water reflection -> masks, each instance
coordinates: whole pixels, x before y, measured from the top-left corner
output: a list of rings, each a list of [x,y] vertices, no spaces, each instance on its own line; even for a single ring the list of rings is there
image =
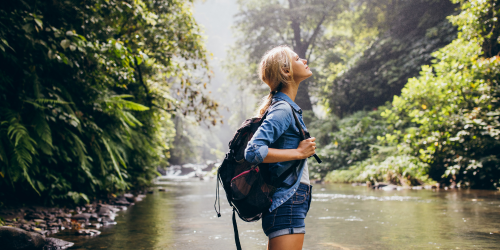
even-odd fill
[[[347,185],[316,185],[313,189],[312,207],[306,220],[307,231],[304,249],[476,249],[497,249],[500,238],[500,192],[471,190],[457,191],[406,190],[400,191],[378,191]],[[218,219],[213,209],[215,182],[198,182],[184,181],[182,182],[165,182],[168,192],[156,192],[117,217],[117,225],[105,228],[100,236],[93,238],[76,237],[67,232],[57,236],[75,243],[74,249],[235,249],[231,220],[231,211],[226,202],[222,201],[222,217]],[[246,223],[239,221],[240,238],[245,249],[265,249],[267,239],[261,230],[260,223]]]

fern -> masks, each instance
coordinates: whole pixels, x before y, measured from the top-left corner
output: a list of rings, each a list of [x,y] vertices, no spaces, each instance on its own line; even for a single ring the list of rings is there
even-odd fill
[[[101,141],[102,141],[106,148],[109,154],[113,164],[115,170],[119,176],[121,181],[123,181],[122,175],[116,160],[115,157],[115,153],[111,148],[106,140],[106,139],[103,138]]]
[[[13,118],[8,122],[4,121],[1,125],[9,125],[7,129],[7,135],[13,145],[12,150],[12,154],[10,162],[18,169],[22,169],[22,174],[34,190],[40,195],[31,178],[28,172],[30,165],[33,161],[33,157],[36,153],[35,147],[36,143],[29,135],[27,129],[20,123],[18,119]],[[20,177],[19,175],[13,175],[14,181]]]

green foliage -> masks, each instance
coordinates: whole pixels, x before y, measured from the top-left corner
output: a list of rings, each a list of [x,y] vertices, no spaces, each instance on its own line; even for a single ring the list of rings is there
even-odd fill
[[[330,49],[324,52],[327,56],[323,57],[319,64],[321,69],[316,76],[319,95],[322,97],[322,101],[332,112],[341,117],[360,110],[370,110],[384,104],[392,99],[393,95],[399,95],[401,90],[405,85],[408,79],[418,75],[421,65],[430,63],[432,58],[431,53],[448,44],[456,37],[456,28],[450,24],[446,17],[451,14],[456,6],[448,0],[435,0],[390,1],[381,0],[377,1],[361,1],[360,5],[348,16],[344,18],[347,23],[337,29],[342,29],[346,24],[351,29],[357,29],[364,32],[341,34],[340,39],[350,42],[337,43]]]
[[[421,77],[410,79],[399,97],[394,97],[393,106],[382,114],[398,133],[395,141],[401,144],[408,144],[412,150],[410,154],[418,157],[420,161],[430,165],[429,173],[432,178],[447,183],[454,183],[475,188],[495,188],[500,184],[500,84],[500,56],[489,57],[489,53],[499,46],[491,43],[490,35],[499,31],[495,23],[499,7],[484,1],[469,1],[462,4],[462,12],[458,15],[450,18],[461,30],[457,39],[433,55],[436,59],[432,65],[422,67]]]
[[[141,188],[149,184],[156,174],[156,165],[166,165],[175,129],[171,120],[173,111],[191,116],[197,121],[208,120],[215,124],[219,117],[216,112],[217,103],[207,97],[204,89],[209,78],[206,54],[199,29],[191,13],[191,1],[164,0],[116,1],[93,0],[89,1],[15,1],[2,3],[0,9],[0,124],[0,201],[25,203],[66,201],[81,203],[112,193]]]
[[[404,185],[415,185],[437,181],[446,185],[453,184],[475,188],[498,188],[500,181],[500,65],[497,15],[500,9],[494,2],[474,0],[461,2],[461,13],[449,17],[453,24],[459,27],[459,37],[431,55],[435,58],[431,65],[422,67],[418,78],[410,78],[399,96],[395,96],[391,107],[380,108],[385,128],[376,135],[378,141],[371,141],[369,158],[351,164],[341,164],[348,169],[329,172],[325,180],[341,182],[381,181]],[[327,152],[328,157],[337,157],[340,152]],[[350,115],[339,122],[350,119]],[[339,132],[344,125],[340,125]]]
[[[233,79],[239,83],[243,88],[253,87],[255,94],[260,97],[269,91],[268,85],[263,85],[255,75],[261,58],[267,50],[279,45],[288,45],[302,58],[312,61],[319,57],[332,46],[336,37],[328,35],[326,27],[333,24],[346,9],[348,9],[350,0],[259,0],[243,1],[239,0],[240,11],[236,16],[235,32],[239,38],[229,52],[230,58],[226,66],[231,73]],[[304,83],[300,85],[295,102],[304,110],[312,110],[308,84]]]
[[[397,156],[390,156],[380,162],[369,159],[355,164],[346,170],[331,171],[325,178],[326,181],[335,182],[369,182],[373,184],[380,182],[392,183],[404,186],[409,186],[427,184],[431,184],[434,182],[428,177],[429,164],[423,163],[416,157],[405,155],[401,155]]]
[[[350,116],[340,120],[334,117],[325,120],[321,119],[315,121],[310,125],[311,134],[317,138],[318,148],[317,153],[324,162],[318,165],[315,161],[309,161],[312,176],[322,178],[333,169],[346,168],[366,159],[370,156],[370,146],[378,141],[376,136],[384,135],[387,131],[387,126],[385,121],[380,115],[380,111],[359,111]]]

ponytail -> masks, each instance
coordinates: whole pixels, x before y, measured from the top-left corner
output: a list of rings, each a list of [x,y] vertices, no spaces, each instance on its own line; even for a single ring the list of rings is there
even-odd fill
[[[275,94],[281,91],[283,85],[281,82],[278,86],[278,87],[276,90],[272,91],[267,95],[269,96],[264,97],[258,110],[258,114],[257,115],[258,117],[262,117],[269,107],[271,106],[273,98]]]
[[[261,118],[272,103],[273,96],[277,93],[280,92],[284,85],[286,86],[289,84],[293,83],[293,70],[291,66],[292,58],[292,50],[287,46],[278,46],[268,51],[262,58],[260,63],[258,72],[261,80],[269,86],[270,92],[268,96],[264,97],[258,110],[256,115]]]

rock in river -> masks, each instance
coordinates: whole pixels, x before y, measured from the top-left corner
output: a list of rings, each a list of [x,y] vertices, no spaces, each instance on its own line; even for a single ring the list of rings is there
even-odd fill
[[[35,233],[28,232],[24,230],[18,228],[10,227],[0,227],[0,245],[2,249],[17,250],[31,250],[42,249],[45,244],[45,240],[43,236],[39,234]]]
[[[72,219],[79,220],[84,220],[88,221],[91,217],[91,214],[87,213],[80,213],[82,214],[77,214],[72,217]]]
[[[52,249],[65,249],[70,247],[74,245],[74,243],[65,241],[64,240],[48,237],[45,239],[46,243],[44,247],[44,250],[47,249],[51,250]]]

